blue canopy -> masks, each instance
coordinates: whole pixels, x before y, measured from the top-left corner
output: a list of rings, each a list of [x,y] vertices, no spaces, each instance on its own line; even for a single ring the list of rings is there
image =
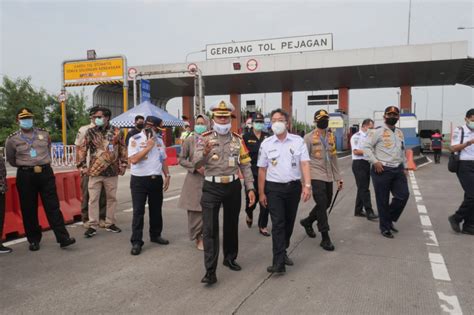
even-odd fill
[[[158,117],[163,120],[163,124],[165,127],[178,126],[184,126],[184,121],[183,121],[172,115],[148,101],[142,103],[122,114],[116,117],[111,120],[111,125],[118,127],[125,128],[130,128],[134,127],[134,120],[136,115],[141,115],[145,118],[150,115]]]

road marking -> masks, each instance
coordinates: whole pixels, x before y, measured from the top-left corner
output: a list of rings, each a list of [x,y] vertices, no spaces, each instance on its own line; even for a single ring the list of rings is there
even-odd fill
[[[442,311],[451,314],[463,314],[459,301],[454,292],[454,288],[444,259],[442,255],[439,251],[439,244],[435,233],[432,229],[432,224],[426,206],[422,204],[417,204],[417,208],[422,226],[423,226],[423,233],[427,236],[428,256],[437,291],[440,307]],[[415,195],[415,199],[417,203],[422,202],[422,198],[421,193],[416,183],[415,175],[413,171],[409,171],[410,177],[411,177],[412,189]]]
[[[180,198],[180,195],[176,195],[178,196],[174,196],[166,198],[163,199],[163,202],[165,202],[173,200]],[[128,213],[133,212],[133,208],[131,208],[123,210],[123,212]],[[148,205],[144,206],[147,207],[148,207]]]
[[[418,184],[417,186],[416,181],[415,184],[413,180],[412,182],[412,189],[419,189]]]
[[[25,242],[28,240],[24,237],[25,238],[19,238],[21,239],[14,240],[7,242],[3,243],[4,246],[9,246]]]

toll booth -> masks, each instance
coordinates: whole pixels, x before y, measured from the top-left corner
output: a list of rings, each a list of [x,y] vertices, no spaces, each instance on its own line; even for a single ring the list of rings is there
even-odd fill
[[[404,135],[405,141],[405,147],[411,149],[420,146],[420,139],[418,136],[418,121],[416,115],[412,113],[401,113],[400,116],[399,122],[397,125],[402,131]]]
[[[340,112],[330,113],[329,127],[334,133],[336,140],[336,147],[337,151],[344,151],[349,149],[349,136],[350,130],[349,121],[349,117],[347,114]]]

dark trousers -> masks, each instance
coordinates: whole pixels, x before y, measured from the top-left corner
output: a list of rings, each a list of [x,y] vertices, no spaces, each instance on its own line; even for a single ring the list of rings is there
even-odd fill
[[[85,222],[89,221],[88,214],[89,195],[88,184],[89,180],[89,176],[85,175],[81,177],[81,186],[82,194],[81,211],[82,221]],[[106,194],[105,189],[102,185],[99,202],[99,214],[100,220],[105,220],[106,218]]]
[[[435,161],[436,164],[440,163],[441,151],[441,149],[433,149],[434,153],[434,157]]]
[[[459,170],[458,168],[457,176],[459,180],[464,191],[464,198],[462,203],[457,211],[456,210],[455,217],[458,222],[464,221],[464,226],[474,227],[474,161],[460,161]]]
[[[303,220],[306,224],[311,225],[316,221],[317,221],[318,232],[327,232],[330,230],[328,220],[327,210],[330,206],[332,198],[333,192],[333,182],[329,182],[318,180],[312,180],[312,190],[313,198],[316,204],[310,212],[308,217]]]
[[[273,264],[277,266],[283,266],[286,251],[290,244],[291,234],[292,236],[296,216],[301,196],[301,191],[302,189],[300,180],[287,183],[278,183],[266,181],[264,190],[267,198],[268,207],[272,223]]]
[[[2,245],[2,239],[4,222],[5,214],[5,193],[0,193],[0,245]]]
[[[373,212],[370,193],[370,163],[365,160],[353,160],[352,167],[353,174],[354,174],[357,187],[357,193],[355,207],[355,213],[361,213],[364,207],[367,212]]]
[[[33,170],[24,170],[19,168],[17,172],[16,185],[20,200],[20,204],[26,236],[29,242],[40,242],[42,237],[41,227],[39,226],[38,215],[38,194],[40,195],[49,224],[55,235],[57,242],[61,243],[69,238],[69,234],[65,227],[63,216],[61,212],[56,187],[55,177],[52,168],[48,166],[43,168],[42,173],[34,173]]]
[[[393,168],[384,166],[384,171],[380,174],[376,173],[372,166],[371,175],[375,192],[377,205],[379,216],[379,224],[381,232],[390,230],[392,223],[398,220],[406,205],[409,197],[409,193],[407,179],[404,173],[403,166]],[[390,201],[390,192],[393,196],[391,203]]]
[[[261,228],[266,228],[268,224],[268,222],[269,212],[267,208],[260,203],[259,204],[258,202],[259,198],[258,189],[258,175],[254,174],[254,181],[255,191],[256,201],[250,208],[249,205],[249,199],[247,194],[246,197],[246,206],[245,210],[247,214],[250,218],[253,218],[253,212],[257,206],[257,202],[259,205],[260,211],[258,221],[258,227]]]
[[[201,200],[203,227],[204,261],[207,272],[215,272],[217,266],[219,253],[219,209],[223,204],[223,251],[225,260],[236,260],[238,253],[238,224],[241,205],[241,184],[239,179],[227,184],[204,181]]]
[[[130,184],[133,209],[132,230],[131,243],[143,245],[143,232],[145,209],[145,205],[148,199],[149,217],[149,234],[151,239],[161,236],[163,225],[162,215],[163,193],[163,180],[162,176],[133,176],[132,174]]]

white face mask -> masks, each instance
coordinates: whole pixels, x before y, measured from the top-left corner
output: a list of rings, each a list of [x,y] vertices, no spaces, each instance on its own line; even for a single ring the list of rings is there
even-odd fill
[[[215,130],[218,134],[223,135],[224,135],[228,134],[231,128],[231,124],[230,122],[227,124],[218,124],[218,123],[214,121],[213,130]]]
[[[286,130],[286,124],[284,122],[280,122],[278,121],[274,123],[273,122],[271,128],[274,133],[274,134],[278,135],[283,134]]]

